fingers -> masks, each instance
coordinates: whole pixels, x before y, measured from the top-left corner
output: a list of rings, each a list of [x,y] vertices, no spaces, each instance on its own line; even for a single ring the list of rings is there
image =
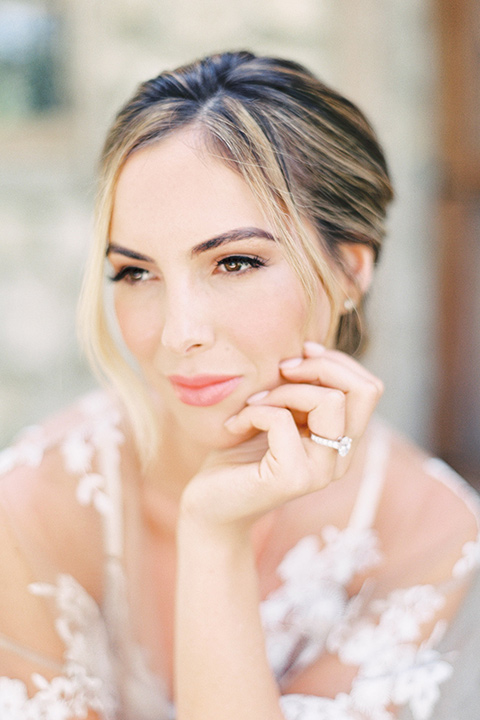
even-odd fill
[[[351,370],[373,384],[380,397],[382,395],[384,388],[382,381],[371,373],[366,368],[351,357],[343,352],[336,350],[327,350],[322,346],[316,343],[307,342],[304,345],[306,359],[311,358],[321,358],[325,361],[329,361],[339,366]]]
[[[383,392],[383,385],[379,379],[350,357],[338,351],[321,350],[320,346],[315,347],[313,343],[307,343],[306,350],[308,356],[295,366],[286,364],[281,366],[281,373],[292,383],[307,383],[337,390],[345,395],[345,427],[342,433],[358,439],[364,432],[372,413],[376,406]],[[262,402],[271,402],[271,395],[281,389],[276,387]],[[311,429],[315,432],[314,428],[310,425]]]
[[[334,461],[331,457],[327,458],[325,471],[321,472],[313,466],[305,444],[305,439],[301,438],[291,412],[286,408],[267,405],[252,405],[245,408],[237,415],[227,421],[226,425],[231,432],[242,435],[249,434],[252,429],[260,430],[267,434],[268,449],[261,461],[259,467],[260,478],[263,482],[272,483],[272,489],[278,501],[282,502],[325,486],[331,479],[334,468]]]
[[[352,438],[355,446],[363,435],[373,412],[383,391],[383,384],[367,370],[350,357],[341,352],[328,350],[313,343],[307,343],[305,347],[305,357],[281,363],[281,373],[289,382],[252,398],[247,402],[252,405],[265,405],[281,408],[288,408],[292,413],[300,432],[305,438],[309,438],[311,432],[322,437],[334,440],[345,435]],[[317,463],[322,454],[330,457],[337,456],[335,477],[342,475],[350,463],[353,453],[340,458],[334,449],[323,447],[304,439],[307,455],[316,457]]]
[[[305,356],[281,363],[280,369],[287,382],[271,390],[256,394],[247,401],[247,407],[227,423],[228,429],[235,433],[247,435],[258,429],[267,433],[269,450],[265,457],[278,466],[276,472],[285,476],[284,469],[298,477],[298,468],[304,468],[312,483],[318,482],[318,487],[325,486],[325,478],[337,478],[343,476],[351,461],[353,452],[341,457],[335,449],[314,443],[310,438],[311,433],[332,440],[345,436],[352,437],[354,447],[363,435],[373,412],[383,391],[382,383],[352,358],[338,351],[326,350],[313,342],[305,345]]]
[[[346,434],[346,395],[341,390],[303,384],[287,384],[274,389],[261,401],[265,405],[250,405],[247,409],[264,407],[269,407],[288,412],[297,437],[302,443],[305,455],[304,463],[308,466],[315,489],[325,486],[324,478],[336,479],[345,473],[350,463],[351,457],[340,457],[335,449],[316,444],[310,438],[311,433],[334,440]],[[279,435],[277,455],[281,457],[287,446],[287,439]]]
[[[292,414],[288,409],[269,405],[252,405],[246,407],[237,415],[227,421],[226,425],[232,433],[247,434],[254,428],[267,434],[268,449],[260,462],[259,473],[261,480],[266,483],[273,483],[271,487],[278,501],[284,502],[289,499],[303,495],[325,487],[335,476],[337,458],[336,453],[331,450],[317,446],[309,439],[301,437]]]
[[[253,430],[259,430],[267,433],[269,447],[275,459],[281,459],[286,443],[292,453],[303,455],[304,451],[293,416],[286,408],[280,406],[262,405],[252,405],[245,408],[237,415],[229,419],[225,424],[229,431],[236,434],[247,435]]]
[[[335,438],[344,433],[346,422],[345,418],[346,398],[345,393],[338,389],[309,384],[299,383],[297,384],[284,384],[272,390],[257,402],[253,399],[252,406],[260,402],[265,405],[288,409],[293,412],[298,427],[320,435],[331,436]]]

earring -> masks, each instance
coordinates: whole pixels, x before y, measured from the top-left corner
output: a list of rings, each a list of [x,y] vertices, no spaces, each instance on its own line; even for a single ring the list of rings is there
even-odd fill
[[[347,312],[348,313],[352,312],[355,308],[355,306],[354,301],[350,298],[346,298],[344,302],[344,308]]]

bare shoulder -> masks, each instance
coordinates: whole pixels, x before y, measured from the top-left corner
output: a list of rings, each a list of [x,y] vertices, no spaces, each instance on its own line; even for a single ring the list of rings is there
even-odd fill
[[[39,510],[42,506],[63,505],[66,493],[70,493],[75,481],[93,470],[95,450],[95,432],[103,421],[101,413],[100,395],[91,395],[83,398],[37,425],[30,426],[20,433],[12,444],[0,453],[0,496],[4,501],[8,500],[10,508],[26,513],[33,504]]]
[[[394,588],[425,584],[437,585],[450,581],[456,568],[468,566],[467,553],[475,554],[479,536],[480,516],[480,500],[474,490],[446,464],[430,456],[412,443],[384,425],[376,424],[357,453],[350,469],[346,476],[322,490],[289,503],[279,512],[270,537],[270,545],[274,547],[271,557],[271,566],[275,567],[287,551],[306,535],[316,535],[322,543],[325,528],[332,526],[341,530],[350,526],[362,490],[367,489],[367,497],[363,494],[363,501],[371,505],[368,514],[384,560],[373,573],[386,593]],[[369,487],[365,488],[365,481],[372,469],[381,475],[378,502],[368,494]]]
[[[441,583],[451,576],[467,545],[477,540],[479,532],[480,502],[475,491],[459,476],[443,462],[429,456],[406,439],[392,432],[384,486],[376,524],[384,548],[393,566],[399,568],[413,582]]]
[[[16,555],[28,559],[28,564],[45,563],[61,572],[72,572],[93,591],[101,572],[98,549],[101,544],[101,523],[97,506],[101,482],[96,463],[96,446],[107,441],[107,427],[115,433],[115,423],[111,417],[112,408],[103,394],[92,394],[82,399],[39,425],[28,428],[18,437],[15,443],[0,454],[0,522],[6,546],[16,542],[18,549]]]

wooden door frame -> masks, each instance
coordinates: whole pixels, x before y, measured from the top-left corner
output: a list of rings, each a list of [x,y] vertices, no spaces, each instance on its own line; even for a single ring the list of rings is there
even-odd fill
[[[437,26],[439,54],[439,144],[440,178],[438,224],[438,236],[440,252],[439,276],[438,331],[439,368],[436,404],[433,422],[434,442],[436,451],[475,484],[480,484],[480,369],[476,362],[480,359],[480,317],[475,316],[476,294],[480,292],[480,253],[478,249],[480,224],[480,7],[477,0],[434,0],[435,19]]]

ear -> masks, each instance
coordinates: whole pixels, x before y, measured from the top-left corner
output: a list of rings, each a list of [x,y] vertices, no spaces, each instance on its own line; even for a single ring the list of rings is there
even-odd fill
[[[369,288],[372,280],[374,268],[374,255],[373,251],[369,246],[359,243],[344,243],[340,245],[340,252],[344,269],[341,275],[340,281],[346,297],[352,301],[356,306]]]

